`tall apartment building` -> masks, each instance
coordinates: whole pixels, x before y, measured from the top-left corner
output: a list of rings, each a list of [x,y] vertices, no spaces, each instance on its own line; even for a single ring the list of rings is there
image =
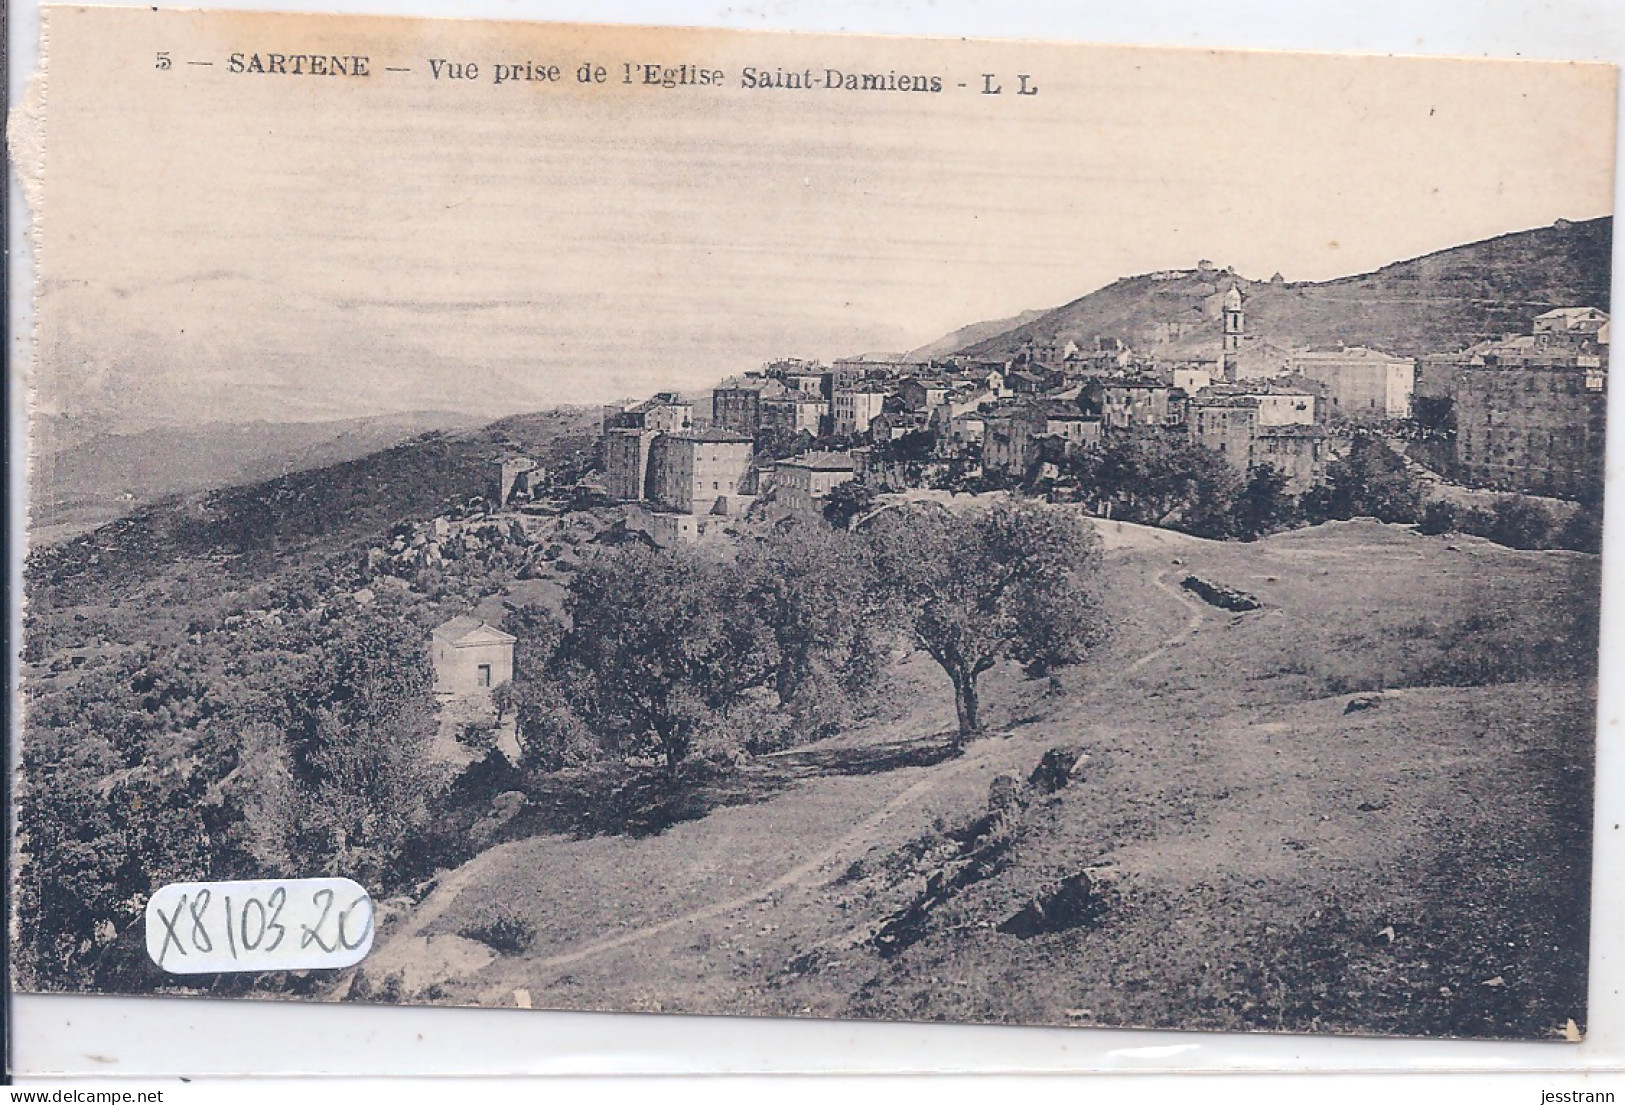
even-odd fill
[[[1597,491],[1603,478],[1608,349],[1608,316],[1593,308],[1561,308],[1536,318],[1534,332],[1476,345],[1460,357],[1451,373],[1438,373],[1452,384],[1454,436],[1453,476],[1476,486],[1573,498]]]
[[[713,430],[699,433],[661,434],[651,443],[647,498],[662,509],[689,514],[738,513],[740,497],[754,494],[752,469],[753,443],[748,436]]]

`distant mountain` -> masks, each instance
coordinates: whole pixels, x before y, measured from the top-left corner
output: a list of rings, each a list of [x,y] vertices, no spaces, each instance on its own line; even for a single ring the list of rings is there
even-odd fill
[[[30,484],[35,539],[50,541],[92,528],[166,496],[242,484],[364,456],[427,432],[466,429],[479,425],[481,419],[463,414],[435,411],[320,422],[222,422],[116,430],[102,419],[44,415],[31,423],[33,460]]]
[[[1583,305],[1609,309],[1612,219],[1604,217],[1513,233],[1391,264],[1374,272],[1322,282],[1254,281],[1216,269],[1180,270],[1127,277],[1079,299],[967,346],[962,352],[989,357],[1016,353],[1026,342],[1075,341],[1082,349],[1092,348],[1097,337],[1121,338],[1140,352],[1178,354],[1217,349],[1221,296],[1233,281],[1246,297],[1246,333],[1282,347],[1365,345],[1403,356],[1454,350],[1493,336],[1528,331],[1531,318],[1556,306]]]
[[[1041,318],[1049,312],[1042,310],[1029,310],[1012,318],[971,324],[960,328],[947,335],[910,352],[905,359],[916,361],[922,361],[949,356],[971,346]]]
[[[601,408],[569,407],[507,418],[477,429],[455,433],[433,432],[361,457],[245,485],[182,494],[140,507],[126,516],[53,547],[34,546],[28,556],[30,602],[71,596],[88,589],[107,594],[121,583],[147,580],[178,559],[193,558],[224,560],[245,573],[273,571],[297,559],[330,555],[361,539],[376,537],[400,521],[425,519],[488,489],[496,459],[509,451],[531,456],[550,468],[583,465],[592,454],[601,423]]]

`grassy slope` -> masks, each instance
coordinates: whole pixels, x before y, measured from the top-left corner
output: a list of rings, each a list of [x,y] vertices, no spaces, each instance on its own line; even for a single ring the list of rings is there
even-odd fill
[[[1239,280],[1247,300],[1247,333],[1288,348],[1306,345],[1368,345],[1401,355],[1453,350],[1483,339],[1528,330],[1530,318],[1554,306],[1589,305],[1608,310],[1612,221],[1606,218],[1509,234],[1385,266],[1375,272],[1326,282],[1274,284]],[[1216,343],[1216,294],[1227,288],[1230,277],[1218,273],[1157,283],[1146,276],[1128,277],[967,349],[976,355],[1008,355],[1028,340],[1072,339],[1087,350],[1098,335],[1124,338],[1139,350],[1153,347],[1152,324],[1184,321]]]
[[[919,656],[897,667],[892,712],[813,749],[761,763],[693,795],[677,824],[653,836],[610,835],[587,822],[540,818],[454,874],[408,919],[387,929],[366,970],[376,977],[403,970],[406,997],[511,1005],[522,988],[536,1007],[1444,1034],[1546,1035],[1583,1016],[1592,724],[1590,684],[1545,680],[1468,689],[1417,686],[1387,694],[1376,708],[1345,715],[1346,691],[1411,683],[1459,651],[1462,620],[1480,615],[1480,637],[1549,632],[1566,593],[1596,594],[1595,560],[1559,554],[1523,554],[1355,522],[1281,536],[1252,547],[1159,536],[1114,551],[1108,565],[1123,632],[1090,666],[1067,674],[1059,697],[1010,671],[993,673],[988,698],[998,731],[957,760],[941,754],[952,710],[941,674]],[[958,848],[946,832],[976,821],[997,773],[1027,774],[1048,746],[1081,743],[1091,756],[1075,785],[1034,807],[1000,868],[932,913],[913,947],[884,960],[867,940]],[[1087,866],[1110,872],[1109,906],[1095,925],[1024,939],[996,929],[1044,885]],[[1267,608],[1241,617],[1198,604],[1169,584],[1191,570],[1259,593]],[[459,935],[503,915],[523,918],[538,933],[528,953],[500,955]]]

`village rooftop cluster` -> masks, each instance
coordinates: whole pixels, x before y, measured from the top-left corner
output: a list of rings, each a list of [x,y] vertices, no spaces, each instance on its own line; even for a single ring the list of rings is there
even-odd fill
[[[1367,347],[1286,350],[1248,333],[1244,294],[1234,282],[1213,297],[1212,352],[1169,358],[1102,335],[1086,350],[1073,341],[1027,344],[1011,357],[949,356],[937,361],[866,355],[823,363],[782,359],[716,385],[705,420],[692,400],[671,392],[606,409],[602,432],[603,490],[613,499],[635,505],[628,523],[662,546],[698,540],[765,500],[781,510],[816,513],[837,486],[852,480],[885,492],[935,484],[951,468],[962,480],[1017,483],[1052,474],[1062,458],[1121,434],[1166,435],[1214,450],[1244,478],[1267,464],[1283,476],[1292,494],[1321,483],[1329,465],[1361,431],[1402,438],[1431,433],[1443,446],[1437,475],[1467,485],[1567,498],[1582,497],[1600,469],[1609,327],[1606,313],[1591,307],[1556,308],[1531,320],[1531,332],[1481,343],[1466,350],[1405,358]]]

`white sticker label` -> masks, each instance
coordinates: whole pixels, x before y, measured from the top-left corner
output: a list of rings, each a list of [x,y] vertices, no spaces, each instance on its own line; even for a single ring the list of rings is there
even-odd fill
[[[368,955],[374,936],[374,905],[367,891],[350,879],[337,878],[171,883],[153,894],[146,907],[146,945],[150,958],[165,971],[180,974],[346,968]]]

